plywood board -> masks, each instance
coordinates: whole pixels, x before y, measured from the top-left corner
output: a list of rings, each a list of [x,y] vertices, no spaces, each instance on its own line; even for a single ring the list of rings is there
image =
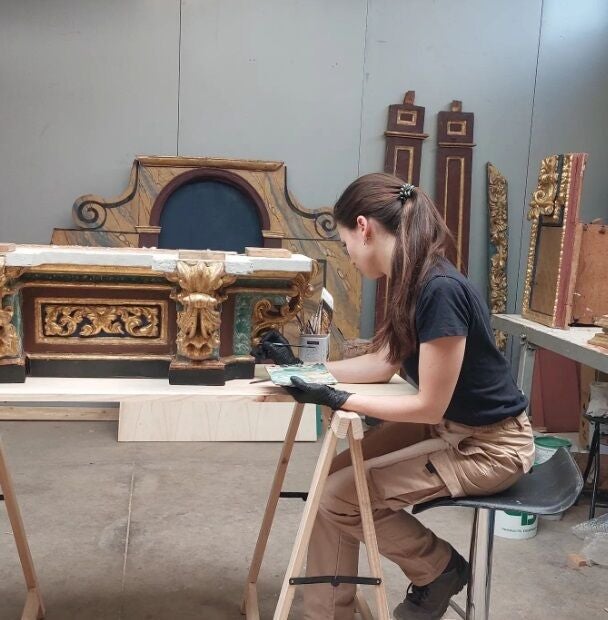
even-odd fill
[[[202,402],[194,397],[172,401],[143,400],[124,402],[120,408],[118,441],[283,441],[288,427],[294,403],[262,403]],[[306,405],[295,441],[315,441],[317,436],[316,409],[315,405]]]

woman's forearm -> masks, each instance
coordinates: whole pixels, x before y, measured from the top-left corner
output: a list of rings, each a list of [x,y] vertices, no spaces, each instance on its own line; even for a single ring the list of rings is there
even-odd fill
[[[388,381],[397,371],[398,367],[387,362],[383,353],[378,352],[363,355],[353,358],[337,361],[327,363],[328,369],[337,380],[342,383],[380,383]]]
[[[368,396],[354,393],[350,396],[341,408],[346,411],[350,411],[387,421],[396,422],[407,422],[433,424],[439,424],[445,412],[438,409],[423,399],[419,393],[405,396]]]

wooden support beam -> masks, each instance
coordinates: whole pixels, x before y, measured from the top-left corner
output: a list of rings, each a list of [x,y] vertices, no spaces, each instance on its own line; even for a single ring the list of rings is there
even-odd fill
[[[0,420],[7,421],[29,421],[73,420],[104,421],[113,421],[119,419],[119,407],[78,407],[72,406],[58,407],[18,406],[2,405],[0,408]]]

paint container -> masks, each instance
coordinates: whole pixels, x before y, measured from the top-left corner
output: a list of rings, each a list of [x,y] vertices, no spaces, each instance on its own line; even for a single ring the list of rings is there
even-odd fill
[[[552,457],[559,448],[564,447],[570,450],[572,443],[567,439],[555,436],[547,435],[539,435],[534,438],[535,450],[535,457],[534,464],[538,465],[547,461]]]
[[[323,363],[327,361],[329,354],[329,334],[302,334],[299,338],[299,346],[300,344],[299,356],[303,363]]]
[[[494,535],[502,538],[522,540],[529,539],[535,536],[537,532],[538,522],[537,516],[529,513],[514,511],[501,511],[497,510],[495,514],[495,522]]]
[[[558,449],[563,447],[570,450],[572,443],[567,439],[555,436],[547,435],[539,435],[534,438],[535,448],[535,456],[534,465],[538,465],[547,461],[553,456]],[[545,520],[562,520],[564,512],[553,515],[540,515]]]

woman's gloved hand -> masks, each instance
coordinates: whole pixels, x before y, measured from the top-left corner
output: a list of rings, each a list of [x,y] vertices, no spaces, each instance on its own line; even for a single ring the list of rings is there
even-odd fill
[[[290,379],[294,387],[286,388],[298,403],[308,403],[326,406],[335,411],[341,408],[352,394],[346,391],[338,390],[326,385],[315,383],[308,383],[293,375]]]
[[[259,361],[267,358],[272,360],[275,364],[284,365],[291,365],[302,364],[302,360],[295,356],[287,340],[282,334],[275,330],[270,330],[263,335],[258,346],[252,351],[252,355]]]

